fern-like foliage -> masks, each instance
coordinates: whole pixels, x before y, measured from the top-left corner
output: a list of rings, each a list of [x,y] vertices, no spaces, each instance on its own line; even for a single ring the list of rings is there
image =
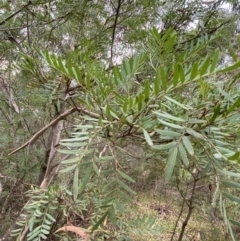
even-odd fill
[[[170,182],[177,177],[181,170],[191,173],[196,180],[204,178],[209,175],[215,176],[217,188],[214,197],[214,205],[219,206],[225,221],[234,239],[233,224],[238,225],[239,221],[230,220],[227,213],[228,200],[240,204],[238,196],[231,192],[239,187],[239,152],[236,148],[237,134],[239,133],[238,112],[240,101],[239,90],[235,84],[240,63],[236,58],[234,63],[227,67],[219,68],[220,50],[216,49],[213,55],[199,58],[204,47],[218,37],[205,35],[196,42],[192,41],[178,47],[176,33],[172,30],[167,31],[162,37],[155,28],[149,32],[152,42],[144,49],[143,53],[139,53],[128,59],[124,60],[122,64],[106,71],[104,66],[96,60],[81,67],[56,55],[42,52],[43,57],[51,68],[70,79],[74,79],[81,87],[78,91],[76,102],[81,108],[70,137],[61,140],[59,154],[66,154],[71,157],[61,162],[60,177],[66,180],[66,190],[72,197],[71,206],[76,214],[72,221],[76,222],[76,216],[82,217],[79,226],[90,231],[95,240],[101,240],[105,237],[109,238],[117,233],[121,236],[131,232],[141,235],[143,225],[153,227],[154,220],[143,217],[125,224],[123,217],[127,204],[135,193],[130,186],[134,181],[127,173],[127,165],[118,157],[123,153],[127,155],[127,145],[131,140],[148,151],[166,159],[165,181]],[[27,222],[30,228],[29,240],[34,240],[37,235],[43,237],[47,234],[46,221],[51,225],[51,215],[45,202],[52,203],[44,195],[43,200],[38,197],[35,201],[33,196],[33,200],[26,209],[29,216],[20,228]],[[223,78],[230,73],[237,74],[230,81]],[[158,59],[160,53],[169,57],[164,60]],[[151,70],[150,76],[145,74],[144,69]],[[73,211],[69,210],[64,211],[67,216]],[[76,208],[80,202],[82,208]],[[155,42],[161,47],[157,49]],[[143,78],[139,79],[142,73]]]
[[[17,240],[21,237],[21,233],[28,231],[27,240],[32,241],[38,241],[42,240],[47,239],[47,237],[50,233],[52,226],[56,221],[54,217],[56,213],[56,210],[59,204],[57,199],[55,195],[50,191],[41,190],[32,188],[34,189],[27,192],[31,198],[25,208],[25,212],[23,215],[22,220],[20,220],[16,223],[18,227],[17,229],[13,230],[12,235],[18,237]]]

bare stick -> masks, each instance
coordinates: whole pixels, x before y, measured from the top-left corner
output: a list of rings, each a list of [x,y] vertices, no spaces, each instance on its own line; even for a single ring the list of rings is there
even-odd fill
[[[44,132],[50,127],[54,125],[61,120],[62,120],[68,116],[76,111],[80,111],[85,114],[95,118],[96,118],[100,117],[96,114],[92,112],[85,110],[87,109],[79,108],[73,108],[71,109],[70,109],[60,115],[55,119],[50,122],[50,123],[45,126],[31,137],[30,139],[21,146],[10,153],[7,155],[11,155],[19,151],[29,145],[33,145]]]
[[[6,18],[2,21],[0,22],[0,26],[4,24],[9,20],[19,13],[25,8],[32,4],[32,1],[27,1],[29,2],[20,9],[15,12]]]

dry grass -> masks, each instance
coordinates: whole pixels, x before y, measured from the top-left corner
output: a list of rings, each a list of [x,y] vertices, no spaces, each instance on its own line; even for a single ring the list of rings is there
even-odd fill
[[[163,230],[156,235],[133,235],[132,239],[136,241],[170,241],[173,233],[174,227],[178,218],[182,203],[181,198],[177,190],[165,185],[161,182],[153,185],[146,190],[146,186],[141,190],[136,190],[138,194],[135,196],[134,205],[132,205],[130,212],[133,214],[129,216],[136,216],[136,214],[154,216],[156,219],[155,226],[161,227]],[[217,218],[215,214],[209,208],[205,200],[200,205],[197,201],[193,212],[185,231],[183,241],[231,241],[230,235],[227,234],[224,224],[221,219]],[[179,220],[173,240],[177,241],[182,225],[187,213],[187,207],[185,207],[182,215]],[[203,196],[200,192],[199,196]]]

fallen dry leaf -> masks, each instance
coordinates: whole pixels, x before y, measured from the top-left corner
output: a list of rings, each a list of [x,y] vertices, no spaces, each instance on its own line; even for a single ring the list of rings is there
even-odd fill
[[[68,226],[64,226],[58,229],[55,233],[61,231],[68,231],[73,232],[77,234],[82,238],[85,240],[90,240],[90,235],[84,231],[80,228],[72,225],[66,225]]]

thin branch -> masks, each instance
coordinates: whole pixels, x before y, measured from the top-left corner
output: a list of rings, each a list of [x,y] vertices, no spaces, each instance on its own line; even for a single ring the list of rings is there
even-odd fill
[[[119,16],[121,5],[121,0],[118,0],[118,5],[116,10],[116,14],[113,27],[112,37],[111,52],[111,61],[112,63],[113,54],[113,50],[115,38],[117,23],[117,21]]]
[[[27,29],[27,35],[28,45],[31,46],[30,34],[30,30],[28,26]],[[27,13],[26,15],[27,27],[29,24],[29,13]]]
[[[179,186],[177,182],[177,184],[178,190],[180,194],[183,198],[183,199],[180,211],[178,215],[178,217],[175,223],[175,226],[174,226],[171,238],[171,241],[173,241],[173,239],[176,233],[177,226],[181,217],[183,213],[185,204],[186,202],[186,198],[188,190],[189,183],[188,185],[187,183],[186,190],[184,196],[182,194],[179,189]]]
[[[79,108],[72,108],[63,113],[53,120],[48,124],[45,126],[31,137],[28,141],[18,148],[7,155],[11,155],[19,151],[29,145],[33,145],[44,132],[50,127],[54,125],[61,120],[62,120],[68,116],[69,115],[77,111],[79,111],[94,118],[98,118],[99,116],[95,113],[85,110],[87,109]]]
[[[0,26],[4,24],[9,20],[22,11],[22,10],[30,5],[32,5],[32,1],[30,0],[31,1],[27,1],[29,2],[20,9],[15,12],[6,18],[4,20],[0,22]]]
[[[212,34],[222,27],[227,24],[232,20],[230,19],[222,23],[218,26],[214,28],[209,30],[208,32],[207,30],[207,34]],[[184,41],[179,44],[184,44],[188,42],[192,42],[191,41],[196,39],[198,38],[203,34],[205,33],[201,32],[192,38]]]
[[[2,108],[0,106],[0,111],[1,111],[3,115],[9,123],[10,125],[14,125],[13,124],[11,120],[7,114],[5,113],[4,112]]]
[[[186,217],[183,223],[182,222],[182,226],[178,240],[178,241],[182,241],[185,230],[188,223],[192,214],[194,208],[193,203],[194,205],[194,196],[196,188],[196,185],[199,179],[192,174],[194,173],[191,173],[193,177],[194,181],[193,179],[193,186],[190,199],[189,202],[186,202],[188,206],[188,212]]]

